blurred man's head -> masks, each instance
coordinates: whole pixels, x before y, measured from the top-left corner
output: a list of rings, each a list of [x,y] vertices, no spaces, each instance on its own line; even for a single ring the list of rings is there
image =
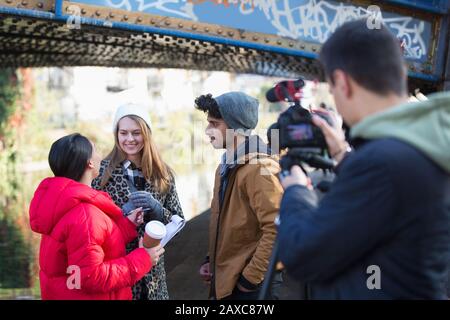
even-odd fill
[[[332,36],[323,45],[320,55],[320,60],[324,68],[326,78],[330,85],[330,90],[334,97],[337,109],[348,125],[353,125],[369,114],[379,111],[402,101],[407,98],[407,75],[399,40],[383,25],[378,29],[369,29],[365,19],[349,22],[338,28]]]

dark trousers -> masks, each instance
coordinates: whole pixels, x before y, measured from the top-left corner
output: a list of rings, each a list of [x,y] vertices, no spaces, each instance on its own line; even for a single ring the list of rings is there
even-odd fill
[[[231,294],[221,300],[257,300],[259,296],[261,288],[255,291],[247,292],[240,291],[236,286]],[[280,289],[283,282],[282,271],[276,271],[273,278],[270,292],[268,300],[279,300]]]

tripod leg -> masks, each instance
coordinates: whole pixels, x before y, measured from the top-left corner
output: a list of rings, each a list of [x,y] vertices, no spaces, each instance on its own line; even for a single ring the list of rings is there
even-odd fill
[[[276,267],[278,260],[278,237],[277,237],[274,243],[271,256],[269,263],[267,272],[266,272],[262,287],[259,295],[258,300],[265,300],[269,299],[269,294],[271,290],[272,283],[276,269]]]

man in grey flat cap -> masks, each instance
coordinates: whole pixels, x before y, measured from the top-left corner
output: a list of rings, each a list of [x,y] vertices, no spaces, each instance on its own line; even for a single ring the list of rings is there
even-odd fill
[[[215,149],[226,149],[221,162],[216,171],[213,199],[211,205],[211,212],[209,244],[209,254],[200,268],[200,275],[204,281],[210,285],[210,299],[229,299],[238,300],[257,299],[269,262],[276,234],[275,219],[278,213],[283,190],[277,176],[280,170],[277,156],[272,155],[267,145],[256,135],[251,134],[258,121],[258,100],[241,92],[229,92],[214,98],[210,94],[201,96],[196,99],[196,108],[206,113],[208,124],[205,134],[210,138],[210,142]],[[274,277],[270,298],[277,299],[277,290],[282,282],[281,271],[277,271]]]

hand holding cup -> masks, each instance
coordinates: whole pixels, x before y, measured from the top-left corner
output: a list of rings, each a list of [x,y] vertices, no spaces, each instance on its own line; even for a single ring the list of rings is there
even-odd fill
[[[164,254],[165,250],[160,244],[157,245],[151,248],[146,248],[143,243],[143,238],[140,238],[139,244],[139,248],[144,248],[150,256],[152,263],[153,266],[155,266],[159,261],[161,255]]]
[[[145,230],[143,240],[143,246],[146,248],[151,248],[160,244],[161,240],[166,236],[167,231],[165,226],[162,222],[154,220],[149,222],[145,225]]]

